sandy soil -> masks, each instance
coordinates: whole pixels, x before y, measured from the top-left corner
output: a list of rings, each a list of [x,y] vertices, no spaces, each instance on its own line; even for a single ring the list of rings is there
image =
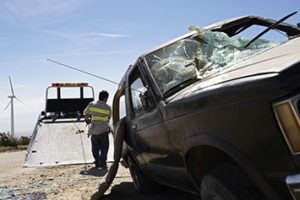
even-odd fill
[[[18,152],[2,153],[0,155],[0,199],[31,200],[49,199],[66,200],[70,199],[74,200],[85,199],[90,199],[91,195],[96,191],[99,184],[102,180],[107,171],[94,168],[89,163],[85,171],[85,165],[77,165],[61,166],[37,168],[22,168],[23,161],[25,156],[25,151]],[[176,200],[186,200],[195,198],[185,193],[170,189],[163,190],[160,194],[150,195],[140,195],[134,188],[128,169],[121,166],[112,185],[105,195],[104,200]]]

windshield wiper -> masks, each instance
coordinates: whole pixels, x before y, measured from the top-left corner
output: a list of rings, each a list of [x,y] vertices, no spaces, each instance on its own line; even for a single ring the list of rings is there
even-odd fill
[[[196,76],[189,78],[185,80],[179,84],[176,85],[168,89],[168,90],[164,92],[164,96],[166,96],[167,97],[181,89],[199,80],[201,80]]]
[[[260,33],[245,45],[244,48],[246,48],[251,44],[258,39],[263,35],[268,32],[268,31],[272,29],[279,24],[289,18],[297,13],[297,11],[296,11],[292,13],[288,15],[287,15],[279,20],[275,22],[268,27]]]

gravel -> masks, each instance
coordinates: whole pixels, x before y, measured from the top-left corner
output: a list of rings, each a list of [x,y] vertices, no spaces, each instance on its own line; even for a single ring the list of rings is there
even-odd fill
[[[107,170],[96,169],[90,164],[86,166],[84,165],[72,165],[37,168],[24,168],[22,167],[25,156],[25,151],[20,152],[0,153],[0,199],[25,200],[42,200],[46,199],[61,200],[83,200],[90,199],[93,193],[97,191],[98,186],[107,172]],[[151,195],[140,195],[135,189],[130,176],[129,170],[121,166],[120,167],[118,173],[112,185],[106,193],[103,199],[108,200],[187,200],[195,198],[187,194],[173,189],[166,189],[159,194]]]

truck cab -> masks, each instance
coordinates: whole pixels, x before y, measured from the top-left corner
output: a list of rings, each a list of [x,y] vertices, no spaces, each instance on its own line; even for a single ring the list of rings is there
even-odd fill
[[[86,83],[52,83],[46,90],[46,97],[45,110],[41,112],[42,116],[41,120],[52,119],[61,119],[76,118],[79,120],[83,120],[84,116],[82,115],[84,110],[90,102],[94,100],[94,89]]]

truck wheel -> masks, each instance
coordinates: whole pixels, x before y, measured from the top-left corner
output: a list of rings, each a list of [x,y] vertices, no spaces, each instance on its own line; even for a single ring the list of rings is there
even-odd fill
[[[263,199],[254,187],[249,181],[245,175],[237,168],[233,165],[229,164],[225,164],[217,168],[212,171],[203,178],[201,184],[201,200],[242,200],[240,199],[247,200],[254,200]]]
[[[158,193],[160,190],[162,186],[157,183],[151,181],[142,174],[139,169],[134,164],[130,163],[130,167],[129,168],[132,179],[135,187],[140,193],[147,194],[151,194]]]

